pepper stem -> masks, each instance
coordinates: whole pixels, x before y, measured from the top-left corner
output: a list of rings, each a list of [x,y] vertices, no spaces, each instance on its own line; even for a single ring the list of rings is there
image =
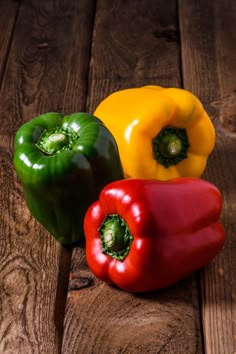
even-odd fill
[[[180,138],[176,135],[166,135],[160,144],[160,150],[163,156],[168,157],[176,156],[177,155],[181,152],[182,147],[182,143]]]
[[[187,158],[187,154],[189,146],[190,146],[187,134],[186,129],[173,127],[164,127],[160,132],[152,141],[154,158],[161,164],[166,168],[171,166],[176,165],[184,159]]]
[[[102,244],[102,252],[111,256],[116,259],[123,261],[127,255],[129,251],[133,238],[129,230],[127,225],[123,219],[117,214],[113,214],[111,215],[107,215],[98,231],[99,231]]]
[[[65,134],[61,133],[54,133],[50,135],[47,140],[47,144],[49,149],[58,150],[59,150],[64,146],[67,144],[68,144],[69,140],[67,136]]]
[[[63,129],[57,128],[53,131],[51,130],[49,131],[45,130],[40,137],[36,145],[41,151],[49,155],[53,155],[58,153],[62,150],[68,150],[72,149],[73,143],[78,137],[76,133],[72,131],[66,131]]]

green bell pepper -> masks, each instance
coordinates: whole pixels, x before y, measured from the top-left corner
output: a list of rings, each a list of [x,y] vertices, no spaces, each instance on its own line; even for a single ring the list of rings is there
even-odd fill
[[[86,113],[75,113],[71,115],[64,115],[57,113],[46,113],[29,121],[20,127],[16,134],[14,142],[14,166],[17,174],[23,186],[25,200],[32,215],[62,244],[66,246],[73,246],[83,239],[83,221],[85,213],[90,204],[97,199],[102,188],[109,182],[124,178],[118,150],[114,137],[106,127],[98,118]]]

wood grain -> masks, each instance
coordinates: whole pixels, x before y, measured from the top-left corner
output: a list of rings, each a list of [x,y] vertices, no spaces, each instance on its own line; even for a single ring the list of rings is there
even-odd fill
[[[0,230],[0,353],[7,354],[108,353],[170,353],[219,354],[236,352],[236,238],[235,227],[236,191],[235,182],[236,118],[236,34],[235,30],[236,8],[233,0],[202,1],[172,0],[140,1],[136,7],[132,0],[78,0],[51,0],[47,1],[31,0],[0,0],[0,7]],[[202,271],[166,289],[147,295],[132,295],[98,281],[88,269],[83,248],[74,249],[70,270],[71,252],[61,247],[30,215],[23,198],[22,189],[16,177],[12,164],[14,134],[20,125],[31,118],[47,111],[59,111],[67,113],[84,110],[92,113],[99,102],[111,92],[126,87],[146,85],[157,84],[165,86],[183,86],[199,96],[213,120],[217,133],[217,144],[208,164],[204,177],[218,186],[223,193],[224,201],[222,220],[226,226],[227,240],[224,249],[214,261]],[[198,276],[201,282],[201,299],[199,300]],[[205,351],[202,347],[202,326],[204,338]],[[71,273],[68,285],[69,269]]]
[[[202,353],[198,308],[197,287],[195,278],[191,277],[165,290],[147,295],[133,295],[107,285],[94,278],[87,266],[83,248],[78,248],[73,252],[72,265],[72,278],[70,283],[66,311],[63,344],[63,354],[76,353],[130,353]],[[98,102],[111,92],[121,88],[150,84],[157,84],[167,86],[181,86],[179,37],[175,1],[150,1],[148,7],[146,1],[139,1],[139,6],[133,6],[133,1],[97,1],[90,71],[90,77],[88,93],[87,110],[93,112]]]
[[[17,18],[19,7],[19,3],[13,0],[3,0],[1,1],[0,2],[0,83],[1,83],[2,78],[5,68],[9,51],[11,44],[11,42],[14,32],[15,23]]]
[[[17,21],[1,89],[0,106],[1,125],[0,130],[0,238],[0,353],[28,354],[33,353],[48,354],[61,353],[61,347],[65,304],[71,257],[71,252],[61,247],[30,215],[22,195],[22,189],[16,177],[12,164],[14,134],[22,123],[44,112],[55,111],[84,110],[87,87],[87,73],[89,61],[93,13],[93,1],[48,1],[22,1]],[[76,87],[73,83],[73,65],[76,61]],[[1,33],[2,38],[10,40],[6,33]],[[1,31],[10,31],[7,27]],[[14,21],[9,18],[9,23]]]
[[[234,28],[236,17],[236,9],[234,0],[209,2],[202,1],[192,2],[181,0],[179,8],[182,50],[182,56],[184,83],[184,87],[193,91],[202,99],[208,111],[212,118],[217,132],[216,147],[211,157],[204,177],[214,183],[223,192],[224,204],[222,214],[222,220],[226,227],[227,239],[224,249],[219,255],[201,274],[202,298],[202,315],[204,332],[205,348],[207,354],[213,354],[232,353],[236,352],[236,296],[236,280],[235,276],[236,266],[235,252],[236,246],[236,235],[235,231],[236,219],[236,187],[235,182],[236,174],[235,153],[236,149],[235,122],[235,105],[234,101],[236,85],[236,34]]]
[[[93,41],[93,55],[91,59],[90,70],[90,84],[87,105],[87,110],[93,112],[100,101],[113,91],[129,87],[136,87],[146,84],[157,84],[165,86],[177,86],[181,85],[181,79],[179,55],[179,36],[176,13],[176,5],[174,1],[168,0],[165,4],[160,1],[150,1],[148,7],[146,1],[140,1],[138,6],[133,6],[132,1],[114,1],[111,7],[107,1],[98,1],[97,5],[96,18]]]
[[[108,286],[95,278],[88,270],[83,249],[77,249],[73,256],[73,276],[80,281],[89,279],[88,286],[77,291],[69,291],[65,321],[63,354],[68,353],[140,353],[202,353],[199,343],[201,334],[197,329],[198,324],[197,303],[193,306],[192,297],[196,298],[196,285],[193,278],[181,282],[167,289],[152,294],[134,295],[124,292],[115,287]]]

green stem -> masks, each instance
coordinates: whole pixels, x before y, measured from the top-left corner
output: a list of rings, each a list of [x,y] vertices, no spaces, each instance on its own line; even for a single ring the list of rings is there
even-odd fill
[[[159,133],[152,141],[154,158],[162,165],[167,168],[171,166],[176,165],[184,159],[187,158],[187,154],[189,146],[190,146],[187,134],[186,129],[173,127],[164,127]]]
[[[127,225],[123,219],[117,214],[113,214],[111,215],[107,215],[98,231],[99,231],[102,244],[102,252],[113,257],[114,258],[123,261],[127,255],[130,249],[131,244],[133,240],[133,238],[129,230]]]
[[[51,155],[57,154],[58,153],[63,150],[71,150],[73,146],[73,144],[78,137],[76,133],[72,131],[67,131],[61,128],[57,128],[49,131],[45,130],[40,137],[36,145],[40,150],[46,154]]]

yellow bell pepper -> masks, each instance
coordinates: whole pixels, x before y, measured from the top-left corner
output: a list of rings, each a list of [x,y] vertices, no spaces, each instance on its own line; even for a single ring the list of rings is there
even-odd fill
[[[188,91],[177,88],[163,88],[159,86],[146,86],[139,88],[132,88],[119,91],[113,93],[106,98],[100,103],[95,111],[94,115],[101,119],[116,139],[124,171],[126,177],[145,178],[152,178],[162,180],[166,180],[178,177],[197,177],[201,176],[206,166],[208,157],[215,145],[215,130],[210,118],[207,114],[198,98]]]

